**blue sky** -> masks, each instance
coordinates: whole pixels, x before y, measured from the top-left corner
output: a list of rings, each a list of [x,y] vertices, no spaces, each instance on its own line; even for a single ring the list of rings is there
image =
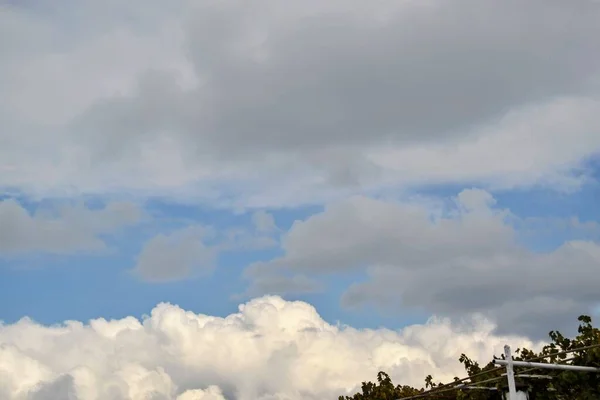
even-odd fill
[[[427,2],[342,0],[289,2],[224,0],[36,1],[0,1],[0,322],[0,398],[50,400],[73,395],[76,399],[253,400],[333,398],[354,391],[381,370],[389,371],[395,382],[420,386],[428,373],[443,381],[465,373],[456,361],[462,352],[486,363],[508,343],[515,347],[539,347],[551,329],[574,334],[577,316],[600,311],[600,77],[600,3],[592,0],[560,1],[431,0]]]
[[[144,203],[144,209],[155,218],[114,235],[107,235],[106,239],[112,249],[109,254],[52,255],[41,253],[5,258],[1,262],[0,312],[4,321],[10,324],[26,315],[44,324],[53,324],[68,320],[87,320],[99,317],[119,319],[129,315],[142,316],[160,302],[169,302],[199,313],[224,316],[236,311],[238,304],[248,297],[234,297],[246,289],[248,282],[242,277],[243,269],[257,261],[266,261],[282,254],[282,250],[276,247],[267,249],[231,251],[220,254],[214,272],[210,276],[162,283],[149,283],[141,281],[131,274],[136,258],[145,242],[157,233],[172,231],[191,222],[226,230],[234,227],[252,229],[251,213],[239,213],[196,205],[150,200]],[[497,200],[496,208],[507,208],[521,218],[534,217],[543,219],[576,217],[583,221],[600,221],[600,215],[596,204],[600,194],[597,183],[590,183],[574,193],[562,193],[547,189],[504,190],[494,194]],[[292,294],[288,298],[303,300],[313,304],[327,321],[372,328],[383,326],[396,328],[415,323],[424,323],[429,316],[426,311],[398,307],[399,313],[393,315],[369,306],[356,310],[348,310],[340,305],[340,296],[353,282],[365,280],[364,272],[355,272],[348,275],[324,277],[328,289],[322,293]],[[600,231],[581,232],[571,229],[544,228],[542,222],[542,229],[520,237],[521,242],[531,249],[542,252],[550,251],[572,238],[597,239]],[[308,206],[295,209],[270,211],[282,232],[288,231],[296,220],[305,220],[324,208],[317,206]],[[454,186],[438,186],[423,189],[414,193],[446,200],[456,196],[461,189]],[[31,213],[43,203],[20,198],[21,204]],[[101,208],[106,202],[98,198],[86,199],[90,208]],[[62,200],[45,201],[54,206]]]
[[[132,228],[109,241],[115,248],[113,254],[60,256],[41,254],[2,260],[1,314],[4,321],[10,324],[26,315],[44,324],[53,324],[68,320],[87,320],[99,317],[110,318],[122,318],[129,315],[142,316],[160,302],[169,302],[199,313],[224,316],[236,311],[239,304],[247,297],[238,298],[234,295],[243,293],[247,284],[241,276],[243,269],[253,262],[272,258],[281,253],[279,249],[271,249],[230,252],[220,255],[215,273],[206,278],[154,284],[143,283],[131,275],[130,271],[143,244],[153,233],[172,230],[182,225],[181,219],[224,229],[241,226],[247,228],[251,226],[250,215],[209,209],[199,206],[166,203],[158,201],[148,201],[146,209],[163,217],[139,227]],[[290,296],[290,298],[308,301],[317,307],[325,319],[333,323],[340,322],[358,327],[402,326],[408,323],[424,321],[428,316],[408,311],[401,318],[386,316],[370,310],[350,312],[340,307],[339,298],[345,288],[364,274],[359,274],[340,279],[335,277],[328,279],[331,285],[326,293]],[[287,230],[296,219],[304,219],[322,207],[314,207],[272,212],[281,230]],[[30,211],[36,208],[36,203],[26,203]],[[89,202],[95,205],[102,204],[101,199]]]

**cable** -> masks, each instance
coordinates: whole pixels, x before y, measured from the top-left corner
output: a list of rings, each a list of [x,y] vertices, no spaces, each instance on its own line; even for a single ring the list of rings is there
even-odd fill
[[[480,372],[476,374],[445,384],[436,387],[417,395],[401,398],[397,400],[404,400],[415,399],[429,396],[435,393],[441,393],[453,390],[458,390],[455,386],[458,383],[480,376],[504,369],[506,367],[503,366]],[[527,362],[531,362],[540,360],[554,356],[587,350],[600,347],[600,344],[591,345],[582,347],[564,351],[552,353],[547,355],[535,357],[530,359],[522,360]],[[538,368],[532,368],[521,372],[529,372]],[[492,380],[497,380],[503,378],[503,376],[492,378]],[[561,360],[562,362],[571,361],[575,358],[565,360]],[[488,380],[480,382],[477,382],[478,384],[487,382]]]
[[[397,400],[404,400],[415,399],[425,397],[434,396],[438,393],[443,393],[451,391],[464,389],[460,386],[449,387],[438,391],[439,386],[429,391],[416,395],[408,397],[404,397]],[[489,383],[502,379],[506,376],[506,372],[500,376],[476,382],[478,385]],[[530,372],[538,368],[531,368],[523,371],[520,373]],[[497,369],[501,369],[505,367],[500,367]],[[475,375],[471,376],[475,378]],[[467,380],[466,378],[462,380]],[[493,371],[491,370],[486,372]]]
[[[593,344],[595,345],[591,345],[574,349],[553,353],[544,356],[540,356],[533,358],[522,361],[531,362],[538,361],[547,358],[558,355],[566,354],[574,352],[587,350],[600,347],[600,344]]]
[[[502,366],[500,367],[496,367],[492,369],[480,372],[471,376],[456,380],[450,383],[445,384],[437,386],[436,387],[417,395],[406,397],[401,398],[401,400],[413,399],[427,396],[435,392],[435,393],[449,391],[447,390],[439,390],[451,386],[455,386],[456,384],[476,377],[485,375],[497,371],[502,370],[506,367]],[[457,388],[453,387],[448,390],[454,390]]]

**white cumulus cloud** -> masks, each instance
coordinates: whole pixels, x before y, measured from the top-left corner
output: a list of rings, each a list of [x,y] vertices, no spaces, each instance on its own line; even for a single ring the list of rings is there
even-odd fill
[[[115,320],[95,319],[87,323],[68,321],[61,325],[44,326],[25,318],[13,324],[0,325],[0,395],[7,400],[53,400],[60,399],[87,400],[143,400],[150,399],[181,400],[326,399],[357,390],[362,380],[373,380],[378,370],[385,370],[399,383],[421,386],[426,375],[430,373],[443,382],[464,373],[457,359],[463,352],[484,363],[500,353],[503,345],[538,347],[525,337],[495,335],[493,324],[479,317],[455,324],[446,319],[431,318],[426,324],[408,326],[398,331],[383,329],[372,330],[332,325],[323,320],[309,303],[286,301],[278,297],[261,297],[239,306],[239,312],[222,318],[194,313],[169,304],[159,304],[142,321],[132,317]]]

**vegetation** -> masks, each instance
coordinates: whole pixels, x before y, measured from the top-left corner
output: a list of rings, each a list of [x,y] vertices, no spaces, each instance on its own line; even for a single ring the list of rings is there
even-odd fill
[[[392,400],[415,396],[424,399],[485,400],[500,400],[500,390],[489,390],[457,388],[458,385],[485,387],[500,389],[506,385],[506,378],[502,376],[506,368],[499,367],[491,362],[483,367],[463,353],[458,361],[464,366],[468,378],[461,379],[457,378],[450,384],[435,383],[432,375],[426,376],[424,387],[419,389],[403,385],[394,385],[386,372],[378,372],[376,383],[363,382],[360,392],[350,396],[340,396],[338,400]],[[540,363],[561,363],[583,366],[600,367],[600,329],[594,327],[590,316],[580,316],[577,337],[567,338],[557,331],[549,332],[550,342],[538,353],[528,349],[516,349],[514,356],[515,360],[528,360]],[[528,385],[530,392],[530,400],[600,400],[600,373],[566,371],[547,369],[537,369],[517,367],[515,373],[551,376],[551,379],[517,378],[517,383]]]

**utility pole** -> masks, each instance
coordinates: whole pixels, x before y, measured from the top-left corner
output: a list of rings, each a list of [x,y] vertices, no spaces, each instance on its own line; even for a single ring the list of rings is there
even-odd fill
[[[509,400],[517,400],[517,393],[516,389],[514,372],[513,363],[514,363],[511,352],[510,346],[506,345],[504,347],[504,352],[506,364],[506,369],[509,391]]]

